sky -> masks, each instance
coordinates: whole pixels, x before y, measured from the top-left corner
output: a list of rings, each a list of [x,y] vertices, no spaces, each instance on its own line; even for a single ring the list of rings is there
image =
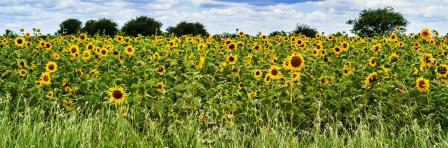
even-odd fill
[[[356,18],[361,10],[371,8],[393,7],[395,11],[401,13],[410,22],[407,28],[408,32],[418,32],[425,27],[444,33],[448,32],[448,6],[448,0],[103,0],[0,0],[0,34],[4,33],[7,28],[17,32],[22,28],[31,32],[33,28],[40,28],[42,33],[48,33],[52,34],[58,30],[60,22],[69,18],[76,18],[84,22],[91,19],[108,18],[114,20],[120,28],[128,21],[139,16],[146,16],[151,17],[163,23],[163,30],[182,21],[203,23],[210,34],[219,34],[224,32],[233,33],[238,29],[252,35],[261,32],[268,34],[273,31],[292,31],[297,23],[306,24],[326,34],[345,31],[350,32],[351,26],[346,24],[347,20]]]

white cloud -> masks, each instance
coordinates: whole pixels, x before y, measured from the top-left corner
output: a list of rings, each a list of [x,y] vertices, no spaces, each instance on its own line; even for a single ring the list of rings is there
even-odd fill
[[[448,1],[442,0],[367,0],[363,1],[355,0],[332,0],[308,2],[290,4],[262,5],[253,5],[245,3],[234,3],[211,0],[178,0],[128,1],[117,0],[107,1],[81,0],[43,1],[21,0],[18,1],[8,0],[0,2],[0,33],[3,33],[5,29],[12,29],[17,32],[21,27],[30,30],[34,27],[41,28],[44,33],[53,33],[57,31],[59,23],[65,19],[70,18],[77,18],[84,22],[90,19],[104,18],[108,18],[112,19],[118,23],[120,27],[127,21],[141,15],[153,17],[163,23],[163,29],[176,24],[182,21],[198,21],[204,24],[210,33],[234,32],[236,28],[251,34],[255,34],[260,31],[267,33],[278,30],[291,31],[297,23],[307,24],[323,32],[330,33],[341,31],[349,32],[350,26],[344,23],[349,19],[354,19],[362,9],[391,6],[397,11],[403,14],[410,22],[408,27],[408,31],[417,32],[424,27],[429,27],[444,32],[448,32],[448,28],[444,25],[448,23],[448,16],[444,15],[448,12]]]

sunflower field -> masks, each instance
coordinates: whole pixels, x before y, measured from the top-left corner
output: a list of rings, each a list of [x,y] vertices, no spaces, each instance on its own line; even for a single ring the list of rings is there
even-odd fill
[[[24,137],[34,140],[37,146],[46,147],[38,137],[66,139],[60,141],[51,139],[47,145],[60,146],[112,146],[101,142],[107,141],[124,146],[154,145],[176,147],[209,145],[234,146],[299,146],[301,142],[309,146],[321,146],[337,144],[346,145],[351,142],[356,146],[388,146],[375,143],[360,143],[348,137],[365,134],[365,140],[379,138],[403,138],[389,143],[405,146],[435,144],[447,140],[448,112],[448,45],[445,36],[440,36],[438,32],[423,29],[419,34],[406,34],[390,31],[389,36],[357,37],[318,34],[314,37],[293,34],[285,36],[270,36],[260,33],[253,37],[242,32],[232,35],[196,36],[145,36],[131,37],[118,35],[114,37],[82,34],[66,36],[40,36],[30,33],[23,33],[18,36],[0,36],[0,88],[1,132],[10,134],[1,138],[0,142],[9,145],[29,146],[33,144],[19,142]],[[335,141],[321,141],[333,136],[341,138]],[[60,134],[48,134],[48,129]],[[360,134],[359,128],[369,132]],[[259,141],[270,141],[269,145]],[[99,141],[99,145],[90,145]]]

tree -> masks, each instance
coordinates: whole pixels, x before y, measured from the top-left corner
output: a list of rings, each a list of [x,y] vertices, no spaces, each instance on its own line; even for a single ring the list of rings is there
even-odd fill
[[[90,20],[86,22],[84,27],[83,30],[84,31],[88,33],[89,35],[93,35],[96,33],[112,36],[116,34],[118,31],[117,27],[117,23],[116,23],[109,19],[101,18],[103,19],[95,20]]]
[[[158,21],[155,20],[155,19],[144,16],[142,16],[135,19],[133,19],[129,21],[123,26],[122,30],[125,34],[133,36],[137,36],[138,34],[145,35],[150,36],[148,35],[153,35],[157,33],[160,34],[160,28],[162,25],[162,23]]]
[[[180,36],[190,34],[194,36],[199,35],[207,35],[207,31],[205,29],[204,25],[198,22],[194,23],[182,22],[178,24],[175,27],[171,27],[167,28],[167,32],[171,34],[176,34],[174,35]]]
[[[292,32],[296,34],[300,34],[304,35],[308,37],[315,37],[315,35],[319,33],[318,32],[316,29],[304,24],[297,24],[295,30],[293,31]]]
[[[81,26],[82,22],[80,20],[72,18],[71,18],[64,21],[59,25],[60,29],[56,32],[59,34],[69,35],[70,34],[74,34],[78,33],[81,29]]]
[[[362,36],[366,36],[385,35],[388,31],[393,31],[396,26],[400,26],[403,33],[406,29],[405,28],[408,22],[400,13],[396,12],[390,6],[385,8],[369,9],[365,9],[361,11],[358,18],[353,20],[347,20],[347,24],[353,25],[351,32],[357,35]]]

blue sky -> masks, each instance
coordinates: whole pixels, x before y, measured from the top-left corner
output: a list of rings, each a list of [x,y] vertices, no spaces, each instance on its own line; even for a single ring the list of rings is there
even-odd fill
[[[202,22],[210,33],[215,34],[225,32],[235,32],[236,27],[249,34],[254,34],[258,32],[269,33],[276,30],[291,31],[297,23],[307,24],[316,28],[321,32],[332,33],[343,31],[349,32],[351,27],[344,23],[349,19],[355,18],[361,10],[368,8],[376,8],[390,6],[405,16],[410,23],[407,28],[409,32],[418,32],[424,27],[437,30],[444,34],[448,31],[448,7],[448,0],[257,0],[142,0],[110,0],[106,1],[96,0],[0,0],[0,34],[3,34],[5,29],[11,29],[17,32],[21,27],[30,32],[32,28],[40,28],[43,33],[53,33],[57,31],[59,23],[68,18],[77,18],[84,22],[90,19],[109,18],[115,20],[121,28],[126,21],[142,15],[152,17],[163,23],[163,29],[176,24],[181,21]]]

